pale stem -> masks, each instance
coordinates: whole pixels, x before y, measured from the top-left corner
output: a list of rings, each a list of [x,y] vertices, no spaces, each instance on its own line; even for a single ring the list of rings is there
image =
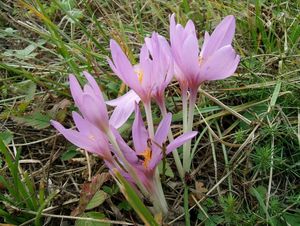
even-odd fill
[[[175,162],[179,175],[182,180],[184,179],[184,173],[182,164],[177,150],[176,148],[172,153],[174,158]],[[158,104],[161,112],[164,118],[167,114],[167,112],[166,107],[164,102],[164,100],[162,104]],[[170,126],[170,129],[168,133],[168,137],[170,142],[172,142],[174,139],[171,128]]]
[[[163,215],[166,215],[168,212],[168,205],[166,201],[165,196],[163,191],[161,182],[159,172],[158,167],[156,167],[155,172],[155,179],[154,177],[155,183],[155,199],[156,199],[154,203],[156,203],[157,206],[158,204],[161,211],[162,211]]]
[[[194,115],[194,110],[197,97],[197,89],[192,89],[190,95],[189,103],[188,118],[187,132],[190,131],[192,131]],[[183,152],[185,159],[184,157],[183,166],[187,173],[188,172],[190,171],[191,159],[191,150],[190,152],[191,146],[191,140],[190,140],[186,142],[186,148],[184,154]]]
[[[188,132],[188,111],[187,113],[188,108],[187,95],[187,91],[186,89],[182,89],[182,102],[183,126],[183,131],[184,133]],[[188,150],[188,148],[187,141],[183,146],[183,174],[184,174],[189,171],[188,167],[189,157],[190,159],[190,154]]]
[[[149,136],[152,139],[154,139],[154,128],[152,115],[151,106],[151,102],[149,101],[148,103],[144,103],[144,105],[146,116],[148,128]]]
[[[111,131],[110,129],[107,131],[107,135],[111,143],[112,144],[125,167],[128,172],[132,177],[132,178],[135,182],[143,194],[147,197],[149,197],[149,193],[145,187],[141,182],[136,172],[127,160],[123,154],[117,142],[115,137]]]
[[[156,201],[154,202],[155,204],[160,206],[161,211],[165,214],[167,214],[168,211],[167,204],[164,193],[163,192],[162,186],[158,169],[157,167],[155,171],[155,176],[154,180],[155,182],[155,188],[156,192],[155,196]],[[152,116],[151,106],[151,102],[147,102],[149,103],[144,103],[144,107],[145,109],[147,122],[148,126],[148,130],[150,139],[154,139],[154,128]]]

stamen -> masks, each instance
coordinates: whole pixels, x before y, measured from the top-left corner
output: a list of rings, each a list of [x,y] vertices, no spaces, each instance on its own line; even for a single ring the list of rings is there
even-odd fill
[[[151,159],[152,155],[152,151],[148,146],[142,153],[138,155],[138,158],[143,161],[143,165],[146,169],[147,168]]]
[[[138,76],[138,80],[140,83],[141,85],[143,78],[143,72],[141,71],[142,70],[136,69],[134,71],[137,75]]]

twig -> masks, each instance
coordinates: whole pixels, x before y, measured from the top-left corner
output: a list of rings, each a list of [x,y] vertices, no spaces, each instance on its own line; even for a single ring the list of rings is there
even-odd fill
[[[205,91],[201,89],[199,89],[199,92],[203,94],[211,100],[220,106],[234,115],[238,118],[245,122],[246,124],[251,125],[252,122],[248,119],[243,116],[229,107],[224,104],[216,98],[212,96],[208,93]]]

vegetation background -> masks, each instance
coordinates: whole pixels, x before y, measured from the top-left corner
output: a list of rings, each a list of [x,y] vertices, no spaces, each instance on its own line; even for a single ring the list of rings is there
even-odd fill
[[[300,54],[299,50],[300,22],[300,2],[296,0],[223,0],[175,0],[165,1],[159,0],[113,1],[99,0],[57,0],[52,1],[6,0],[0,2],[0,145],[1,152],[0,167],[0,224],[7,223],[15,225],[90,225],[137,224],[141,222],[113,181],[104,173],[106,169],[99,158],[85,153],[65,141],[49,124],[49,119],[56,119],[71,127],[70,113],[75,108],[69,92],[67,76],[71,72],[79,77],[83,70],[91,71],[109,100],[124,93],[127,88],[112,74],[105,57],[110,55],[108,48],[110,37],[118,41],[133,63],[137,60],[138,50],[145,37],[155,30],[168,38],[169,15],[175,12],[179,22],[184,24],[189,18],[195,22],[201,45],[205,30],[211,32],[224,16],[232,14],[236,17],[237,25],[234,47],[241,56],[241,62],[235,75],[226,80],[204,84],[200,90],[194,127],[200,134],[194,142],[195,157],[190,178],[190,204],[191,225],[300,225],[300,111]],[[169,165],[163,184],[170,208],[170,214],[165,223],[171,225],[184,225],[182,191],[183,187],[176,172],[173,159],[169,157]],[[173,118],[174,131],[181,132],[181,106],[178,84],[174,81],[167,91],[170,97],[167,101],[168,109],[175,114]],[[130,121],[122,129],[124,137],[130,138]],[[250,126],[237,116],[237,112],[252,122]],[[156,109],[155,120],[161,117]]]

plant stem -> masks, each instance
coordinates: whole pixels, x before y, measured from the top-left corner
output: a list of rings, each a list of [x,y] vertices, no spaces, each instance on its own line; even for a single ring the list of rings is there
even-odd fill
[[[186,132],[192,131],[194,114],[194,107],[196,102],[197,96],[197,89],[192,89],[191,92],[189,102],[188,116],[188,120],[187,125]],[[187,141],[185,146],[184,153],[183,166],[185,171],[188,172],[190,171],[191,159],[191,151],[190,153],[191,145],[191,140],[190,140],[188,141]]]
[[[179,175],[182,180],[184,179],[184,172],[182,164],[177,150],[176,148],[172,153],[173,155],[173,159],[174,157],[175,162]],[[164,101],[163,104],[159,104],[159,107],[161,112],[163,116],[166,116],[167,112],[166,107]],[[168,137],[170,142],[172,142],[174,139],[171,128],[170,129],[168,133]]]
[[[159,172],[158,167],[156,167],[155,174],[155,188],[156,190],[155,199],[157,199],[156,202],[153,202],[158,204],[161,212],[165,215],[168,213],[168,205],[166,201],[165,196],[163,191],[161,182]]]
[[[147,123],[148,127],[149,137],[152,139],[154,139],[154,130],[153,121],[151,107],[151,103],[149,100],[149,103],[144,103],[144,106],[146,114]]]
[[[164,193],[163,192],[162,186],[158,169],[156,166],[155,173],[155,188],[156,190],[155,199],[158,199],[153,203],[159,206],[163,214],[167,214],[168,210],[167,204]],[[144,107],[145,109],[147,122],[148,126],[148,130],[150,139],[154,139],[154,128],[152,114],[151,107],[151,103],[149,100],[149,103],[144,103]]]
[[[185,220],[185,224],[186,226],[190,226],[190,220],[189,205],[189,188],[187,184],[184,184],[184,204]]]
[[[187,95],[187,91],[186,89],[182,89],[182,103],[183,121],[183,131],[184,133],[188,132],[188,110]],[[184,174],[189,171],[187,167],[190,156],[190,155],[187,148],[188,148],[188,146],[186,142],[183,146],[183,174]]]

